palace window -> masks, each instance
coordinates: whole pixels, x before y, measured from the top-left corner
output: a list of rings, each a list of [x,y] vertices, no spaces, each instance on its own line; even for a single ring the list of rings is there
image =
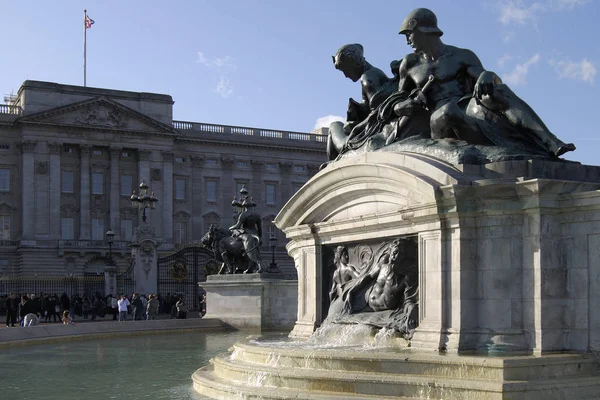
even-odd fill
[[[71,154],[73,153],[73,148],[71,147],[64,147],[63,150],[64,153]]]
[[[265,164],[265,168],[268,170],[277,170],[277,164],[272,162],[268,162],[266,163]]]
[[[61,191],[64,193],[73,193],[74,191],[74,172],[72,171],[62,171],[61,182]]]
[[[174,240],[175,244],[184,244],[186,243],[186,239],[187,223],[185,222],[175,222],[175,235]]]
[[[186,180],[184,179],[176,179],[175,182],[175,199],[178,200],[185,200],[186,198]]]
[[[104,175],[101,173],[92,173],[92,194],[96,195],[100,195],[104,194]]]
[[[133,176],[129,175],[122,175],[121,178],[121,195],[126,196],[131,196],[133,189]]]
[[[215,180],[207,180],[206,183],[206,200],[212,202],[216,202],[217,200],[217,181]]]
[[[133,229],[133,221],[129,219],[121,219],[120,222],[120,239],[122,240],[129,241],[132,239]]]
[[[92,234],[91,236],[92,240],[98,241],[102,241],[105,239],[104,220],[105,219],[92,219]]]
[[[293,167],[293,171],[297,173],[301,173],[305,172],[305,166],[303,165],[294,165]]]
[[[10,226],[10,216],[6,215],[0,215],[0,240],[9,240],[11,239]]]
[[[3,168],[1,169],[0,170],[0,191],[9,191],[10,189],[10,170],[8,169]]]
[[[248,168],[249,166],[249,162],[245,160],[237,160],[236,163],[236,167],[241,168]]]
[[[218,166],[218,161],[215,159],[206,159],[205,161],[205,165],[210,166]]]
[[[64,240],[73,240],[74,238],[74,219],[72,218],[61,218],[61,238]]]
[[[0,150],[10,150],[10,144],[6,143],[0,143]]]
[[[266,204],[270,205],[274,205],[276,202],[276,184],[266,184]]]
[[[93,155],[96,156],[101,156],[102,154],[102,150],[96,149],[93,150]]]
[[[184,163],[185,161],[186,160],[182,157],[175,157],[175,162],[178,163]]]

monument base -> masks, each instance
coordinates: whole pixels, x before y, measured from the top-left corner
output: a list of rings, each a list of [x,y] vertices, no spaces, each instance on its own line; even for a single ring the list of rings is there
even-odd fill
[[[243,392],[246,399],[284,399],[291,398],[306,399],[359,398],[363,399],[412,398],[443,399],[545,399],[587,399],[598,398],[600,383],[598,359],[590,354],[554,354],[541,356],[523,355],[496,356],[460,355],[441,355],[406,349],[401,350],[388,348],[370,349],[318,349],[287,343],[253,340],[234,344],[232,353],[220,355],[211,360],[211,365],[197,370],[193,375],[194,388],[199,393],[215,399],[230,399]]]
[[[288,330],[293,327],[297,317],[297,280],[284,280],[281,274],[274,274],[265,273],[259,274],[209,275],[207,281],[199,283],[207,291],[207,312],[206,317],[217,318],[237,329],[246,330]]]

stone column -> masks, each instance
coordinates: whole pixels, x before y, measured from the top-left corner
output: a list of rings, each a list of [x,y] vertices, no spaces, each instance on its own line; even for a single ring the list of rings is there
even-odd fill
[[[91,235],[90,208],[90,162],[91,146],[87,145],[81,145],[80,148],[80,225],[79,236],[80,240],[89,240]]]
[[[248,189],[255,202],[259,205],[260,208],[264,209],[263,205],[265,204],[266,200],[266,194],[263,194],[266,189],[263,180],[262,173],[262,169],[264,165],[264,162],[260,160],[251,160],[252,172],[252,178],[251,185]]]
[[[58,143],[49,143],[50,163],[50,234],[50,238],[54,240],[60,239],[61,231],[61,214],[60,210],[61,204],[61,158],[62,144]]]
[[[173,243],[173,185],[173,168],[174,154],[170,152],[162,152],[163,164],[163,193],[161,193],[159,201],[162,201],[162,226],[163,228],[162,235],[164,243]]]
[[[231,200],[240,194],[236,192],[233,180],[232,168],[235,161],[234,158],[224,157],[221,159],[222,171],[222,178],[220,183],[221,189],[221,194],[217,200],[222,204],[221,212],[223,216],[222,223],[228,227],[232,225],[232,218],[233,212],[231,206]]]
[[[204,235],[203,228],[202,203],[205,196],[205,190],[203,176],[203,171],[202,169],[204,161],[204,156],[191,156],[190,158],[192,167],[191,188],[192,188],[191,195],[191,204],[190,202],[192,217],[192,240],[198,240]]]
[[[291,242],[288,248],[290,256],[294,257],[294,260],[298,274],[298,307],[297,320],[293,329],[289,336],[296,338],[308,338],[321,323],[323,318],[321,305],[323,296],[322,281],[322,251],[321,246],[315,244],[307,246],[295,247],[295,243]]]
[[[37,142],[33,141],[23,141],[21,144],[23,154],[22,159],[22,219],[23,223],[22,230],[22,238],[26,240],[30,240],[34,239],[35,231],[35,223],[34,219],[35,213],[35,198],[31,195],[31,191],[34,186],[35,179],[34,170],[34,152]]]
[[[141,181],[145,181],[149,186],[150,182],[150,161],[151,151],[143,149],[138,152],[139,157],[138,166],[138,182],[134,182],[134,190],[136,190],[136,193],[139,194],[139,185]],[[138,220],[138,226],[142,221],[143,210],[138,213],[139,217]],[[146,210],[147,215],[148,217],[148,210]]]
[[[109,212],[110,224],[109,228],[115,232],[115,240],[121,240],[120,235],[120,228],[119,224],[120,218],[119,208],[120,198],[120,190],[119,159],[121,151],[121,148],[111,147],[110,152],[110,201]]]
[[[291,175],[292,167],[292,163],[288,162],[280,162],[279,165],[280,169],[281,181],[281,189],[280,187],[281,198],[276,199],[278,204],[284,204],[291,196],[293,192]]]

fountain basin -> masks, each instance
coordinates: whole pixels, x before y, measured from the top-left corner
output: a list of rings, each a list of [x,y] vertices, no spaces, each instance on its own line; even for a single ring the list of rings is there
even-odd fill
[[[281,399],[292,397],[309,399],[326,398],[374,398],[484,399],[534,399],[597,398],[600,391],[599,361],[590,354],[509,355],[501,356],[442,354],[395,348],[350,348],[310,349],[298,342],[289,344],[275,341],[249,339],[235,344],[229,353],[219,355],[212,359],[209,366],[199,369],[193,374],[194,388],[198,393],[218,399],[227,399],[242,392],[246,398]]]

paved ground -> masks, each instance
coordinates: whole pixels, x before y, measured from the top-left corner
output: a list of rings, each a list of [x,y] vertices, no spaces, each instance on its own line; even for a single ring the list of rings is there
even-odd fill
[[[33,344],[51,341],[72,340],[78,340],[93,337],[104,337],[118,335],[147,334],[175,332],[205,331],[226,330],[231,328],[217,318],[199,318],[197,312],[188,312],[188,319],[171,319],[169,314],[161,314],[158,320],[148,321],[134,321],[130,320],[122,322],[114,321],[110,318],[98,319],[94,321],[76,317],[73,325],[64,325],[60,323],[43,323],[30,327],[6,327],[4,316],[0,316],[3,320],[0,329],[0,347],[27,344]]]

